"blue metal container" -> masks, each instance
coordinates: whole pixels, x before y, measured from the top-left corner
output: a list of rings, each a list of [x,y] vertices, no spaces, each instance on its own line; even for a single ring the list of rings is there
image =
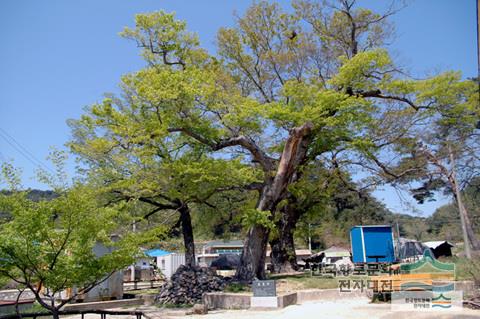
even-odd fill
[[[373,225],[367,226],[361,225],[363,226],[355,226],[351,228],[350,235],[353,263],[362,263],[381,262],[390,263],[395,261],[395,256],[393,232],[392,226],[388,225]]]

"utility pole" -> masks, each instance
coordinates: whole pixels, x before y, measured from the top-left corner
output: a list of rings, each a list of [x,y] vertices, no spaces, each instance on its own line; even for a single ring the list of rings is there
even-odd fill
[[[311,242],[311,225],[309,222],[308,227],[308,245],[310,253],[312,251]]]
[[[130,276],[130,280],[133,282],[135,282],[135,268],[135,264],[134,264],[129,267],[131,271]],[[135,233],[136,231],[136,221],[135,219],[132,225],[132,232]],[[135,287],[136,287],[136,283],[135,283]]]
[[[399,228],[398,219],[397,217],[396,223],[397,241],[397,256],[400,262],[403,256],[401,254],[401,246],[400,235]]]

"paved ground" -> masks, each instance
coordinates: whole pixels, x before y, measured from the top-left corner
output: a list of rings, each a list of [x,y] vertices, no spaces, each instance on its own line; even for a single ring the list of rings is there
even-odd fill
[[[191,316],[192,319],[218,319],[222,318],[235,319],[267,319],[271,318],[280,319],[317,319],[321,318],[332,319],[345,319],[353,318],[378,319],[388,319],[392,318],[399,319],[425,319],[429,318],[436,319],[457,318],[461,319],[472,318],[480,318],[480,311],[468,309],[463,309],[459,311],[444,313],[440,311],[422,313],[416,312],[391,312],[389,304],[370,304],[367,299],[360,299],[344,300],[340,302],[313,302],[291,306],[281,310],[264,312],[254,311],[226,311],[209,314],[205,316]]]
[[[170,319],[183,317],[194,319],[299,319],[317,319],[321,318],[330,319],[388,319],[392,318],[399,319],[445,319],[456,318],[460,319],[475,318],[480,318],[480,310],[473,310],[465,308],[454,311],[443,310],[427,312],[391,312],[389,304],[370,304],[368,300],[364,298],[353,298],[348,300],[318,302],[320,301],[306,303],[301,305],[290,306],[282,310],[268,311],[232,310],[211,311],[206,315],[198,315],[184,316],[184,311],[180,310],[169,310],[163,311],[155,307],[141,307],[139,310],[145,311],[149,318],[154,319]],[[99,315],[84,316],[88,319],[98,319]],[[129,319],[134,317],[124,317],[116,316],[111,319]],[[74,316],[70,319],[80,319],[80,316]]]

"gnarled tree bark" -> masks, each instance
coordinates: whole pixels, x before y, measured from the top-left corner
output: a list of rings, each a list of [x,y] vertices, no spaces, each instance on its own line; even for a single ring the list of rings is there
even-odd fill
[[[196,265],[195,255],[195,251],[193,230],[191,218],[190,210],[187,204],[181,203],[179,209],[183,238],[184,242],[185,254],[185,264],[190,267]]]
[[[294,232],[298,221],[301,216],[301,212],[294,206],[294,198],[289,198],[289,203],[282,208],[280,217],[276,223],[276,227],[278,231],[278,237],[274,238],[270,240],[271,252],[271,260],[273,268],[272,271],[275,273],[288,273],[297,271],[298,267],[294,241]]]
[[[277,169],[273,178],[269,177],[266,173],[266,180],[257,205],[257,209],[261,211],[269,211],[273,219],[277,204],[286,197],[288,185],[292,182],[292,178],[307,155],[308,147],[311,141],[311,134],[313,126],[310,122],[303,125],[292,129],[284,147]],[[265,279],[265,260],[266,248],[269,234],[269,230],[262,225],[254,225],[249,229],[247,237],[245,241],[241,257],[241,264],[237,270],[236,279],[243,281],[250,281],[256,278],[261,279]]]
[[[461,192],[456,176],[455,163],[455,159],[453,153],[449,147],[449,155],[452,166],[452,170],[448,176],[448,180],[450,184],[454,194],[454,198],[457,204],[459,212],[461,222],[461,226],[464,240],[465,252],[468,259],[472,259],[472,254],[471,249],[475,251],[475,255],[480,249],[480,241],[476,237],[472,224],[469,218],[467,210],[463,202]]]
[[[152,215],[162,210],[174,210],[178,211],[179,215],[179,225],[181,225],[182,237],[183,237],[185,253],[185,260],[187,266],[193,266],[196,264],[195,253],[194,239],[193,230],[190,211],[188,204],[179,199],[170,199],[164,196],[163,197],[164,200],[168,200],[168,204],[161,203],[150,198],[140,197],[139,200],[149,204],[157,208],[142,217],[144,219],[148,219]]]

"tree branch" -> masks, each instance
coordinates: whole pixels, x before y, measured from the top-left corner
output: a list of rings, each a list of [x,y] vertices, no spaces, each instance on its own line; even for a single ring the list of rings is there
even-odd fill
[[[379,90],[373,90],[369,91],[359,91],[355,92],[355,95],[362,97],[367,98],[377,98],[389,100],[394,100],[406,103],[415,110],[417,111],[423,108],[427,108],[424,106],[419,106],[414,103],[414,102],[407,98],[403,97],[388,95],[383,95],[381,91]],[[351,95],[354,95],[352,92]]]
[[[213,151],[217,151],[229,147],[236,146],[240,146],[249,151],[252,156],[253,156],[254,160],[260,164],[265,172],[272,171],[275,167],[275,160],[267,155],[251,138],[242,135],[242,136],[233,137],[216,142],[217,141],[212,141],[191,130],[192,129],[177,127],[179,128],[171,128],[167,130],[170,132],[180,132],[191,137],[201,143],[205,145],[210,147]]]

